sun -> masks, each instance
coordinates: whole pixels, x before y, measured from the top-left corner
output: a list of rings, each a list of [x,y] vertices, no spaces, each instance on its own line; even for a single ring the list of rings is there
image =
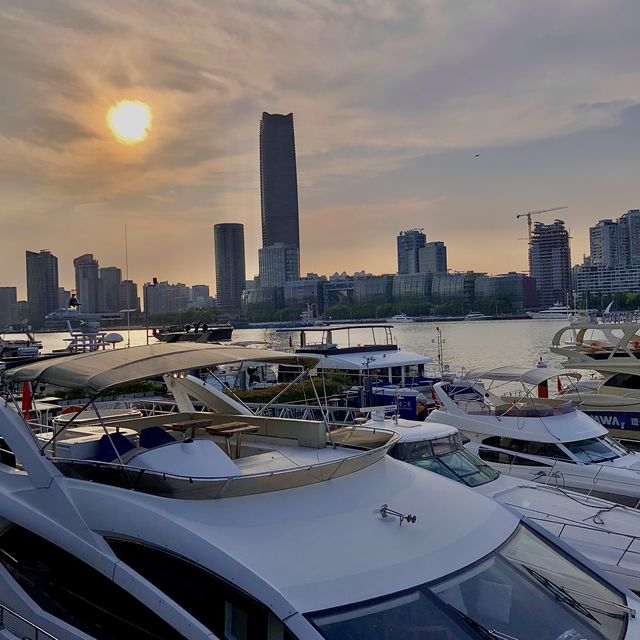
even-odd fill
[[[139,100],[122,100],[110,108],[106,116],[107,124],[118,141],[124,144],[134,144],[142,141],[147,138],[149,131],[151,127],[152,117],[151,109],[147,103]]]

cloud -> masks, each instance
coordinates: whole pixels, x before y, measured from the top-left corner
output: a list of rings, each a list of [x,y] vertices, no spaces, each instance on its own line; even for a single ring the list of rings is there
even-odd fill
[[[172,234],[179,236],[197,220],[199,237],[218,221],[246,221],[250,272],[259,240],[258,123],[261,111],[295,113],[300,187],[304,238],[316,238],[315,212],[322,211],[341,229],[340,207],[349,207],[351,219],[367,224],[373,206],[362,189],[374,181],[396,194],[383,205],[398,212],[390,225],[378,216],[370,233],[375,249],[354,245],[344,233],[331,237],[325,258],[311,243],[307,251],[315,270],[332,270],[341,250],[363,266],[399,227],[410,226],[412,203],[437,200],[442,191],[424,195],[425,179],[404,180],[425,157],[441,157],[456,151],[505,148],[617,127],[629,109],[640,103],[639,47],[636,30],[640,5],[630,0],[606,4],[593,0],[527,3],[496,0],[454,3],[443,0],[278,0],[274,1],[148,0],[88,4],[80,0],[59,0],[54,3],[0,1],[0,81],[4,91],[0,107],[0,178],[3,188],[2,221],[12,220],[31,207],[41,225],[32,236],[45,246],[53,224],[71,227],[83,220],[84,202],[97,203],[104,218],[151,221],[168,235],[158,243],[170,252]],[[154,110],[153,128],[146,143],[126,148],[113,140],[103,121],[108,107],[124,97],[146,100]],[[21,274],[22,258],[9,251],[3,271]],[[98,254],[108,232],[95,239],[94,253]],[[211,271],[202,267],[200,281]],[[400,180],[406,193],[397,193]],[[393,263],[392,253],[382,263]]]

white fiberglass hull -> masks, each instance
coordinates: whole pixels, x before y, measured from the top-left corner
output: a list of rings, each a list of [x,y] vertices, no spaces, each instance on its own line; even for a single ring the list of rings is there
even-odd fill
[[[640,502],[640,455],[631,453],[609,462],[582,464],[546,458],[541,456],[520,456],[504,454],[505,463],[487,460],[487,448],[481,441],[493,436],[502,436],[517,439],[532,440],[522,420],[539,420],[535,418],[500,417],[477,415],[456,415],[437,410],[431,413],[427,420],[448,424],[457,428],[470,439],[467,448],[502,473],[529,480],[593,495],[604,499],[634,507]],[[574,412],[574,416],[563,416],[559,418],[545,418],[545,424],[554,436],[547,441],[570,439],[588,438],[592,436],[589,426],[593,421],[580,412]]]
[[[563,490],[508,476],[502,474],[498,479],[474,488],[475,491],[517,510],[569,544],[602,567],[605,571],[634,591],[640,590],[640,511],[610,503],[601,499]]]

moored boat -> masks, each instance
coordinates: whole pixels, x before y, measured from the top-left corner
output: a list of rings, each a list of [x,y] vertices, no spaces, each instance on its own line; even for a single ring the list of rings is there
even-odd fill
[[[54,363],[31,365],[5,373],[15,382],[41,382],[60,385],[88,394],[99,423],[75,428],[72,420],[61,431],[26,422],[15,412],[0,405],[0,431],[4,440],[0,474],[0,541],[3,595],[10,607],[60,638],[212,639],[303,640],[362,638],[377,640],[399,637],[427,640],[440,636],[465,640],[488,638],[575,640],[630,639],[639,636],[640,623],[635,616],[640,600],[570,548],[502,506],[461,486],[385,456],[399,438],[394,432],[355,426],[330,430],[323,422],[281,420],[239,412],[221,392],[214,410],[135,417],[108,424],[100,420],[97,399],[112,387],[164,374],[179,387],[183,371],[249,359],[314,364],[315,359],[272,352],[199,344],[158,344],[68,357]]]

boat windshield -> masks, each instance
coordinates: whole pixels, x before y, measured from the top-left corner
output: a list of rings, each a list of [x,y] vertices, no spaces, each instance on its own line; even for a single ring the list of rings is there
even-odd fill
[[[439,474],[472,487],[478,486],[492,481],[500,477],[498,472],[464,449],[460,433],[436,439],[415,442],[399,443],[389,452],[392,457],[419,467]]]
[[[602,437],[596,437],[577,441],[561,443],[579,462],[589,463],[609,461],[620,457],[629,453],[627,449],[607,436]]]
[[[522,524],[503,546],[472,566],[442,580],[376,599],[305,615],[326,639],[385,640],[392,638],[432,639],[439,638],[474,639],[509,638],[515,640],[612,640],[622,637],[626,629],[628,614],[623,596],[599,581]]]

